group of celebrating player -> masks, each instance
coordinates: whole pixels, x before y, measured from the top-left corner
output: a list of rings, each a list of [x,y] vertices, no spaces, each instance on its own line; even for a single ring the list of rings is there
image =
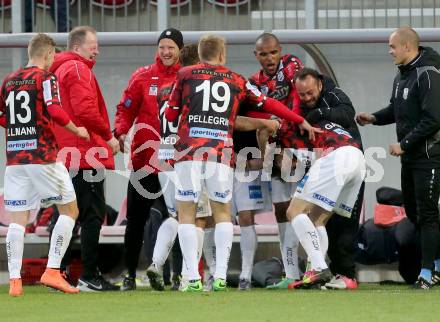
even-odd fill
[[[303,67],[302,62],[293,55],[282,55],[279,42],[275,35],[266,32],[257,38],[254,54],[263,68],[248,80],[226,67],[226,47],[224,39],[215,35],[204,35],[197,45],[183,46],[181,32],[171,27],[162,33],[157,48],[170,47],[165,54],[158,55],[165,65],[182,65],[175,75],[162,84],[149,84],[148,95],[156,98],[155,106],[148,106],[149,118],[158,120],[153,127],[159,137],[149,139],[143,148],[154,148],[148,162],[148,171],[157,173],[161,188],[170,216],[160,227],[153,256],[153,264],[146,270],[152,287],[163,291],[162,268],[177,234],[184,259],[182,292],[199,292],[204,290],[223,291],[227,288],[226,278],[233,237],[232,216],[236,216],[241,227],[242,267],[239,290],[249,290],[257,239],[253,215],[272,210],[273,204],[279,228],[280,248],[287,278],[270,288],[292,288],[318,286],[338,287],[338,276],[333,277],[326,263],[326,255],[329,242],[325,226],[333,214],[349,218],[359,198],[366,168],[359,132],[351,127],[355,113],[349,100],[334,84],[328,100],[321,94],[327,79],[312,69]],[[57,161],[57,146],[52,130],[52,122],[56,122],[78,136],[80,140],[87,140],[89,135],[85,127],[76,127],[62,109],[56,77],[47,71],[54,60],[54,43],[47,35],[39,34],[29,42],[29,66],[8,75],[2,85],[0,96],[1,125],[7,128],[7,165],[5,175],[5,208],[14,213],[7,237],[7,249],[11,296],[22,295],[20,272],[23,249],[24,228],[30,210],[44,204],[57,204],[61,213],[52,235],[47,268],[41,279],[43,284],[68,293],[79,292],[64,280],[59,271],[60,263],[70,239],[78,211],[71,181],[63,164]],[[132,113],[135,103],[127,93],[137,84],[131,80],[118,107],[115,123],[115,135],[123,145],[135,117],[121,130],[124,115]],[[204,287],[197,267],[203,250],[211,275]],[[298,244],[304,248],[310,265],[301,277],[298,265]],[[347,100],[347,111],[334,113],[330,99]],[[131,277],[127,277],[122,289],[130,290]],[[140,79],[143,72],[136,72],[131,78]],[[327,107],[318,109],[318,101]],[[143,198],[154,198],[148,192]]]

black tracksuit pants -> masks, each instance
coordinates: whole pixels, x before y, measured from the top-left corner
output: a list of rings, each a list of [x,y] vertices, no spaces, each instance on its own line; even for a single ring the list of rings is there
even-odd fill
[[[143,178],[138,179],[136,173],[132,171],[127,190],[127,223],[124,241],[125,259],[125,263],[128,270],[128,275],[132,277],[136,277],[136,270],[138,265],[140,252],[143,244],[144,230],[145,225],[150,215],[150,209],[157,197],[153,199],[153,198],[147,196],[146,193],[157,194],[161,189],[157,174],[150,174]]]
[[[98,254],[99,248],[99,240],[101,227],[104,220],[106,208],[104,189],[104,178],[105,170],[89,170],[81,169],[78,173],[72,180],[76,195],[79,211],[78,223],[80,223],[81,231],[80,237],[81,241],[81,256],[83,267],[82,278],[89,279],[98,273],[98,264],[99,258]]]
[[[422,268],[432,269],[434,260],[438,258],[440,254],[439,249],[440,244],[439,221],[439,212],[438,205],[440,193],[440,168],[414,168],[402,163],[401,174],[401,184],[406,214],[410,221],[414,223],[420,231],[420,235],[422,258]]]
[[[362,208],[364,195],[365,183],[363,183],[359,192],[358,197],[353,209],[352,216],[348,218],[335,214],[331,218],[327,224],[326,227],[329,239],[328,255],[330,260],[330,270],[334,275],[338,274],[346,276],[350,278],[355,278],[355,263],[354,259],[355,255],[356,239],[359,226],[359,218]]]

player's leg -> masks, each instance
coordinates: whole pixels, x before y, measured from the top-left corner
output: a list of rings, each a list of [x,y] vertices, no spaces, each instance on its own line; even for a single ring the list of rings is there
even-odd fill
[[[213,216],[211,216],[206,218],[206,225],[204,230],[203,253],[206,265],[207,265],[209,273],[209,277],[205,283],[205,290],[209,291],[212,290],[212,286],[214,279],[215,270],[216,262],[216,258],[215,233],[215,222]]]
[[[31,209],[36,209],[39,202],[38,195],[32,185],[31,181],[24,168],[26,165],[16,165],[14,166],[7,166],[5,170],[4,183],[4,198],[5,210],[11,216],[11,220],[6,237],[6,249],[10,282],[9,294],[12,296],[19,296],[23,294],[21,275],[21,271],[23,255],[25,228],[28,222],[29,214]]]
[[[216,260],[216,267],[214,277],[213,291],[219,291],[226,290],[226,277],[229,259],[232,246],[233,234],[233,225],[231,221],[231,205],[233,181],[233,169],[226,165],[214,162],[207,161],[205,164],[206,168],[205,175],[205,181],[212,211],[216,223],[215,230]]]
[[[195,220],[198,200],[201,192],[201,181],[202,163],[197,161],[184,161],[176,163],[175,168],[176,173],[179,180],[179,184],[176,183],[176,192],[177,208],[179,221],[178,232],[179,240],[185,265],[188,272],[189,284],[182,291],[202,291],[201,278],[198,271],[197,252],[197,230],[195,224]]]
[[[158,175],[164,198],[170,217],[165,220],[161,225],[157,233],[157,238],[153,252],[152,263],[148,268],[146,272],[152,288],[160,291],[164,290],[163,273],[163,267],[177,236],[178,226],[175,196],[175,187],[174,183],[176,178],[174,171],[169,171],[167,172],[162,172]]]
[[[67,293],[77,293],[80,291],[72,286],[60,275],[60,265],[71,239],[74,226],[79,213],[74,188],[68,172],[64,165],[57,161],[56,163],[44,165],[30,165],[28,169],[28,173],[31,178],[33,185],[38,191],[43,206],[49,206],[52,204],[56,204],[60,215],[59,216],[52,232],[50,243],[47,268],[41,278],[41,283]]]
[[[288,209],[293,192],[292,192],[296,184],[285,182],[279,178],[272,178],[271,185],[271,194],[274,205],[276,219],[278,224],[280,245],[280,251],[282,256],[283,264],[286,276],[280,283],[273,285],[267,287],[271,289],[286,289],[289,283],[291,283],[296,280],[299,280],[300,276],[298,262],[298,252],[299,240],[289,221],[286,216],[287,209]]]
[[[265,203],[265,197],[267,197],[268,191],[264,191],[260,176],[250,182],[241,181],[237,174],[234,179],[233,198],[234,203],[238,216],[238,220],[241,232],[240,237],[240,244],[242,264],[239,282],[239,290],[250,290],[251,286],[251,280],[255,254],[258,243],[254,219],[255,211],[264,209]]]

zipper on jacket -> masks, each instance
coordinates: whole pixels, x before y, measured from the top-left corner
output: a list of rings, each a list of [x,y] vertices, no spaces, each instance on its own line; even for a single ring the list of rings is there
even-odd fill
[[[425,140],[425,146],[426,154],[429,160],[429,158],[430,158],[428,150],[428,140]]]

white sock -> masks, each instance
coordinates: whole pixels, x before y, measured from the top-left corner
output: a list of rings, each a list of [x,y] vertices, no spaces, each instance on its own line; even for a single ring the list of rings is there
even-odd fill
[[[214,277],[216,262],[216,249],[214,237],[215,233],[215,228],[206,228],[204,232],[203,254],[204,254],[205,261],[208,267],[210,275]]]
[[[320,270],[328,268],[328,267],[322,254],[318,232],[317,232],[316,228],[306,214],[298,214],[291,222],[291,224],[311,262],[312,269],[316,270]]]
[[[298,256],[299,240],[295,232],[290,223],[287,224],[285,231],[284,240],[282,244],[283,250],[285,256],[286,262],[284,266],[286,277],[296,280],[300,280],[300,275],[298,263]]]
[[[197,237],[197,264],[199,264],[203,251],[204,231],[202,228],[198,227],[196,227]],[[188,271],[184,260],[183,259],[182,270],[182,280],[186,281],[190,280],[188,278]]]
[[[178,226],[178,221],[174,218],[170,217],[163,222],[158,230],[157,237],[153,253],[153,257],[152,259],[154,264],[161,270],[169,254],[172,247],[177,236]]]
[[[75,220],[69,216],[60,214],[60,215],[54,227],[51,238],[50,243],[50,247],[48,257],[48,261],[47,268],[60,268],[61,261],[65,253],[70,242],[72,236],[72,232],[75,225]]]
[[[241,270],[240,279],[251,280],[252,270],[254,262],[254,258],[257,246],[257,236],[254,225],[244,227],[240,227],[241,231],[240,243],[242,263]]]
[[[198,264],[200,260],[203,252],[204,233],[204,232],[203,228],[197,227],[196,226],[197,238],[197,256]]]
[[[6,249],[8,264],[9,275],[11,279],[21,278],[21,272],[23,253],[24,245],[24,241],[25,227],[15,223],[11,223],[8,229],[6,239]]]
[[[299,279],[298,254],[298,250],[299,242],[298,238],[289,222],[284,222],[282,223],[278,223],[279,233],[280,246],[280,250],[282,257],[283,264],[286,275],[287,278],[291,278],[296,280]]]
[[[329,244],[328,235],[325,226],[317,226],[316,229],[318,233],[320,240],[321,250],[324,257],[325,260],[327,253]]]
[[[179,240],[182,253],[184,260],[183,264],[184,264],[188,272],[188,280],[200,280],[201,278],[198,272],[197,253],[197,235],[196,228],[194,224],[179,224],[178,229]]]
[[[216,224],[215,231],[216,258],[216,268],[214,276],[216,278],[226,279],[228,264],[232,245],[233,235],[233,224],[230,222],[222,222]]]

